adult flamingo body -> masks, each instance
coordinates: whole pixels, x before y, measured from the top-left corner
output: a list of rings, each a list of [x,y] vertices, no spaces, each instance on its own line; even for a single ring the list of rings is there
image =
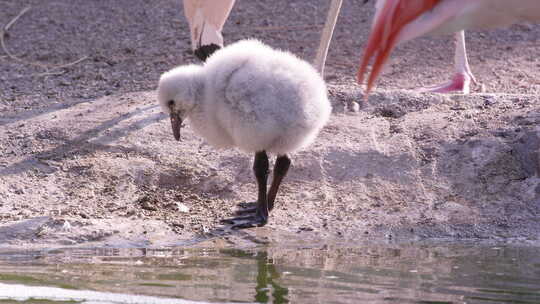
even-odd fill
[[[465,29],[504,26],[521,21],[540,21],[540,0],[522,0],[518,1],[496,0],[378,0],[378,9],[373,26],[358,72],[357,78],[359,83],[363,82],[367,66],[370,60],[374,58],[373,66],[367,81],[367,94],[371,91],[376,80],[389,57],[391,52],[398,44],[426,34],[442,34],[458,32]]]

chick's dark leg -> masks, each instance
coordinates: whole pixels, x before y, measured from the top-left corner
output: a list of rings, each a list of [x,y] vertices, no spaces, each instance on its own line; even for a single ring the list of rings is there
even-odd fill
[[[286,175],[288,171],[291,164],[291,160],[288,156],[284,154],[285,155],[279,155],[276,160],[273,172],[273,178],[272,183],[267,195],[268,204],[268,208],[269,212],[274,208],[274,204],[277,193],[280,185],[283,179]],[[257,202],[243,203],[239,204],[240,209],[236,211],[236,215],[242,215],[254,213],[257,211],[258,207]]]
[[[263,226],[268,222],[269,209],[267,193],[267,185],[269,165],[268,157],[265,151],[256,152],[253,169],[258,185],[258,197],[256,209],[251,211],[255,213],[255,214],[223,220],[224,223],[232,224],[232,228],[248,228],[256,226]],[[244,222],[239,223],[240,221]]]
[[[267,193],[267,183],[269,171],[269,162],[268,157],[265,151],[256,153],[255,160],[253,168],[256,178],[258,186],[258,195],[256,216],[263,218],[263,225],[267,223],[269,213],[269,209]]]
[[[268,210],[271,211],[274,207],[274,202],[280,185],[283,179],[286,175],[288,171],[291,164],[290,158],[285,154],[277,157],[274,168],[273,178],[272,183],[270,189],[268,193]]]

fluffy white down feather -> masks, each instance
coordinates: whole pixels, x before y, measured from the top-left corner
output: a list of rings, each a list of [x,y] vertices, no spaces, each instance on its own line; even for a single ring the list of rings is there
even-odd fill
[[[276,50],[256,40],[243,40],[230,45],[214,53],[203,66],[196,65],[180,66],[162,75],[158,86],[158,100],[164,112],[170,113],[169,101],[175,101],[172,110],[180,114],[183,119],[187,118],[195,132],[202,136],[212,145],[219,148],[236,147],[247,152],[264,151],[280,154],[293,152],[311,143],[328,120],[331,112],[331,106],[328,100],[326,86],[322,78],[311,65],[288,52]]]

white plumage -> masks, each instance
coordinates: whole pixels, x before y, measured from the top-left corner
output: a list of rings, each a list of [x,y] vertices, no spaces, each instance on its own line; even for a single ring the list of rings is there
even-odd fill
[[[160,80],[158,91],[159,102],[164,112],[170,113],[169,100],[175,100],[174,110],[182,112],[182,118],[187,117],[193,129],[213,146],[220,148],[236,147],[247,152],[252,152],[265,150],[272,153],[282,154],[296,151],[312,142],[320,130],[328,120],[331,110],[327,95],[325,83],[311,65],[288,52],[275,50],[256,40],[244,40],[228,46],[212,55],[204,65],[181,66],[163,74]]]
[[[286,173],[290,162],[286,154],[299,150],[311,143],[328,120],[331,112],[325,84],[321,77],[311,65],[288,52],[273,49],[256,40],[243,40],[219,50],[209,57],[205,65],[190,65],[177,67],[161,76],[158,89],[158,100],[164,112],[171,114],[174,136],[179,139],[180,123],[187,118],[192,128],[212,145],[219,148],[229,148],[236,147],[247,152],[256,152],[254,168],[259,186],[259,197],[255,225],[265,225],[268,209],[272,209],[275,196],[280,180]],[[276,186],[273,184],[268,195],[268,202],[263,202],[261,186],[264,187],[264,196],[266,196],[266,179],[261,180],[267,172],[268,162],[266,152],[278,154],[274,178],[275,182],[277,171],[282,172]]]

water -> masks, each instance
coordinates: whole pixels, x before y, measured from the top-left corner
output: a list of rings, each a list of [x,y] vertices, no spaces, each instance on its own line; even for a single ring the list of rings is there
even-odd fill
[[[384,245],[371,244],[357,247],[337,246],[322,246],[318,248],[288,248],[264,247],[244,250],[232,249],[96,249],[75,249],[17,252],[0,250],[0,303],[194,303],[190,301],[209,303],[246,303],[442,303],[540,303],[540,248],[528,246],[494,246],[434,244]]]

